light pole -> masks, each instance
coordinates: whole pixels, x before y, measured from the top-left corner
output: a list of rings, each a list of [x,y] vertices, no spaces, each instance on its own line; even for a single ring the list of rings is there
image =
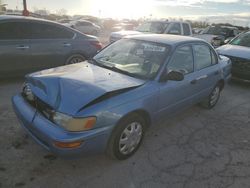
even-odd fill
[[[27,9],[27,5],[26,0],[23,0],[23,13],[22,11],[23,16],[29,16],[29,11]]]

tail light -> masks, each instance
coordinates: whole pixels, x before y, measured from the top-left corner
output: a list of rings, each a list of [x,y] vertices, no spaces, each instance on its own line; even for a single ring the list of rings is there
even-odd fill
[[[90,44],[92,45],[98,50],[102,49],[103,46],[102,45],[99,41],[91,41]]]

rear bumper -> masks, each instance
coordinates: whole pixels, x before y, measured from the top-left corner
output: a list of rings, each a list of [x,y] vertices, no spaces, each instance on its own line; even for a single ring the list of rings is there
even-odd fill
[[[35,141],[46,149],[60,156],[65,157],[69,157],[78,156],[84,154],[97,153],[104,152],[111,132],[111,127],[105,127],[82,132],[76,132],[72,133],[65,130],[54,124],[38,112],[30,105],[25,101],[21,95],[17,95],[12,98],[12,102],[14,110],[21,124],[26,131]],[[54,145],[55,142],[73,142],[75,141],[82,141],[81,147],[73,148],[60,148]]]

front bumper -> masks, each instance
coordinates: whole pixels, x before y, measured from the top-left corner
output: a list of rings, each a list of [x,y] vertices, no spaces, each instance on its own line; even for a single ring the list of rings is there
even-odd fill
[[[93,153],[97,153],[104,152],[108,141],[108,139],[111,133],[111,126],[100,128],[82,132],[69,132],[61,128],[50,121],[41,114],[34,108],[20,95],[17,95],[12,98],[12,102],[14,110],[21,124],[31,137],[38,143],[48,150],[55,154],[63,157],[67,157],[78,156],[82,154]],[[55,142],[73,142],[76,141],[82,141],[82,145],[74,149],[70,148],[60,148],[54,145]]]

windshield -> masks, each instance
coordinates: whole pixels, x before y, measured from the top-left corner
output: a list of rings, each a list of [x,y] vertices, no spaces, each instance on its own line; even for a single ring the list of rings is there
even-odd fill
[[[203,33],[204,34],[220,35],[222,35],[226,37],[232,36],[233,34],[233,30],[232,30],[228,28],[218,27],[216,27],[212,26],[214,27],[209,27],[204,30]]]
[[[96,63],[100,66],[135,77],[143,79],[151,79],[155,77],[157,73],[167,56],[170,48],[166,45],[153,42],[144,41],[131,39],[122,39],[112,44],[100,52],[93,58]]]
[[[240,35],[231,41],[230,44],[235,45],[243,46],[248,47],[250,47],[250,33],[248,32],[249,33],[245,33]]]
[[[169,24],[170,23],[158,22],[147,22],[145,23],[144,23],[141,25],[137,27],[136,31],[143,32],[157,33],[158,34],[164,33],[164,32]]]

